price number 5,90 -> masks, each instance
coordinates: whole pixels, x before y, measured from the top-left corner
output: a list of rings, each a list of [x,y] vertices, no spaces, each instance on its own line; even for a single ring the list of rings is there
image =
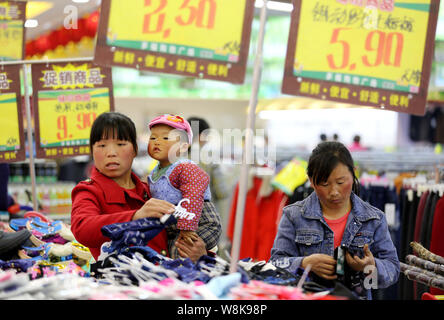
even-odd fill
[[[380,66],[382,64],[386,66],[401,67],[402,57],[404,42],[403,34],[396,32],[391,32],[387,33],[379,30],[374,30],[367,33],[365,38],[364,53],[360,58],[363,66],[373,68]],[[345,32],[351,28],[334,28],[330,42],[331,45],[337,45],[341,46],[342,56],[337,55],[336,57],[332,54],[328,54],[327,57],[328,66],[334,70],[348,69],[350,71],[356,69],[358,61],[350,61],[351,51],[351,47],[349,41],[343,40]],[[355,48],[359,50],[362,48]]]

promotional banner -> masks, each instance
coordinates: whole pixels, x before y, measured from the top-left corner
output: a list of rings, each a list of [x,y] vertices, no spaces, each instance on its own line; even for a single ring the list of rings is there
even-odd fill
[[[282,91],[284,93],[340,102],[367,106],[419,115],[423,115],[425,110],[439,6],[439,0],[294,0]]]
[[[2,66],[0,69],[0,108],[1,112],[0,123],[0,163],[22,161],[26,159],[25,144],[25,140],[23,124],[22,103],[22,98],[20,92],[20,66]]]
[[[13,60],[23,60],[25,52],[25,31],[24,24],[26,17],[26,2],[12,1],[0,1],[0,60],[4,60],[8,61]]]
[[[81,62],[79,63],[40,64],[32,65],[33,100],[35,102],[34,112],[36,141],[36,150],[37,158],[55,158],[90,154],[89,141],[90,130],[93,122],[99,114],[109,111],[114,111],[114,100],[112,86],[111,69],[98,66],[90,62]]]
[[[95,57],[95,63],[107,66],[118,66],[158,72],[176,74],[191,77],[224,81],[240,84],[244,81],[250,41],[251,27],[254,11],[254,0],[140,0],[126,1],[104,0],[102,1]]]

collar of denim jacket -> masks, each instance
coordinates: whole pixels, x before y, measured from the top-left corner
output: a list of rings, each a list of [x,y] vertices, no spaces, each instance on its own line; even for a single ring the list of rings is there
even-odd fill
[[[352,211],[350,212],[357,220],[362,222],[367,221],[373,219],[380,219],[380,216],[378,214],[379,209],[376,208],[365,202],[355,194],[352,192],[351,196],[352,206]],[[304,201],[301,211],[302,214],[305,218],[322,220],[321,219],[323,216],[319,200],[315,192],[312,192]]]
[[[372,219],[376,219],[379,220],[380,218],[380,214],[382,214],[384,214],[380,210],[374,207],[367,202],[363,200],[358,196],[352,192],[351,196],[352,206],[352,212],[351,212],[357,219],[358,220],[362,222],[367,221]]]

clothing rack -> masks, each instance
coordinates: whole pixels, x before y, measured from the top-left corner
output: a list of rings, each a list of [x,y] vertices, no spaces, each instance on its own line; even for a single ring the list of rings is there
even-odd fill
[[[437,154],[430,148],[413,148],[415,149],[403,150],[392,152],[376,151],[376,150],[352,152],[353,159],[359,166],[363,170],[386,171],[400,172],[407,171],[415,171],[413,172],[424,171],[429,172],[436,169],[436,167],[444,164],[444,154]],[[288,161],[295,157],[299,157],[305,160],[308,160],[311,152],[306,150],[298,150],[282,149],[276,153],[276,159],[278,163]]]

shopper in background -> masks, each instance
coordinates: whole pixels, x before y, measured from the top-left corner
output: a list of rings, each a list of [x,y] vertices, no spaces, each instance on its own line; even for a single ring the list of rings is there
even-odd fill
[[[358,197],[359,183],[354,173],[353,160],[348,150],[343,144],[336,142],[325,142],[319,144],[313,151],[309,159],[307,173],[314,192],[304,200],[295,203],[284,208],[278,231],[271,253],[270,262],[295,273],[299,267],[304,269],[310,266],[312,274],[322,280],[333,281],[338,280],[336,255],[339,247],[345,250],[345,263],[350,272],[342,278],[346,286],[351,284],[356,295],[361,298],[371,299],[371,290],[364,285],[368,271],[372,271],[370,275],[377,278],[377,288],[384,288],[396,283],[399,275],[400,266],[395,247],[391,239],[384,213],[378,209],[365,202]]]
[[[338,142],[339,142],[339,135],[336,133],[334,133],[333,136],[333,141]]]
[[[218,203],[228,198],[231,190],[229,190],[228,185],[223,173],[220,165],[217,163],[198,162],[199,166],[209,175],[210,179],[210,187],[212,198],[212,200],[216,205],[217,208]],[[200,149],[204,147],[207,143],[208,130],[211,128],[207,121],[202,118],[196,117],[191,117],[187,119],[190,124],[193,131],[193,142],[198,144]]]
[[[32,208],[24,205],[22,207],[16,200],[13,196],[9,193],[8,188],[10,172],[10,165],[7,163],[0,163],[0,211],[7,211],[9,214],[9,219],[22,218],[25,212],[32,210]]]
[[[364,151],[368,149],[361,145],[361,139],[360,135],[355,135],[353,138],[353,142],[348,148],[349,150],[353,152],[354,151]]]
[[[326,142],[327,140],[327,135],[325,133],[321,133],[319,139],[320,137],[320,142]]]
[[[93,123],[90,135],[90,147],[94,162],[90,179],[81,182],[73,189],[72,194],[71,228],[76,240],[89,248],[93,256],[97,260],[102,244],[110,240],[102,234],[101,228],[106,225],[122,222],[126,222],[147,217],[159,218],[166,214],[172,214],[175,210],[175,206],[165,201],[149,197],[149,190],[147,184],[141,181],[131,170],[133,161],[137,154],[138,148],[134,123],[126,116],[117,112],[108,112],[100,115]],[[194,261],[206,253],[202,239],[198,239],[192,246],[180,242],[177,246],[183,248],[183,257],[189,257]],[[164,255],[168,255],[167,235],[165,229],[147,243],[155,251]]]
[[[9,180],[9,164],[7,163],[0,163],[0,211],[7,211],[9,204],[8,184]]]

